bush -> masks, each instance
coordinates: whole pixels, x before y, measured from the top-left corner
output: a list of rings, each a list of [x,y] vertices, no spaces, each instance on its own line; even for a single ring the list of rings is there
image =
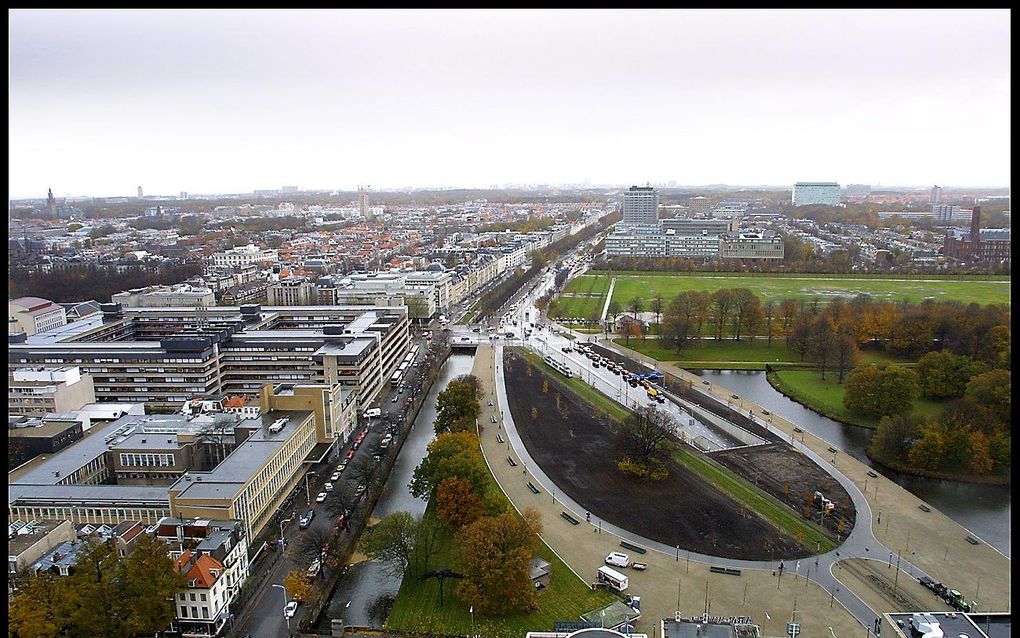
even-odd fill
[[[668,470],[660,460],[652,458],[644,462],[635,461],[629,457],[624,457],[617,462],[618,469],[626,473],[642,478],[656,481],[665,479],[668,475]]]

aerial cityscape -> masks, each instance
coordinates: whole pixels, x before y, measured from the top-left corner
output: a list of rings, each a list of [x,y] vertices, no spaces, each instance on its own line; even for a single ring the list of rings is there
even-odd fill
[[[13,638],[143,637],[844,638],[1008,638],[1011,633],[1011,282],[1009,10],[43,10],[9,9],[9,635]]]

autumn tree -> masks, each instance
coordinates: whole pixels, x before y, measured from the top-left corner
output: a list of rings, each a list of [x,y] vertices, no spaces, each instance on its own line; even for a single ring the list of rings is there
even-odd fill
[[[760,314],[760,302],[755,294],[749,288],[735,288],[731,290],[731,298],[733,317],[733,331],[736,341],[740,340],[741,332],[743,328],[748,327],[748,321],[753,315],[756,320]]]
[[[975,431],[970,433],[970,446],[971,450],[970,469],[977,474],[986,474],[991,472],[995,464],[995,460],[991,452],[991,447],[989,438],[983,431]]]
[[[655,319],[656,331],[659,332],[660,318],[665,308],[664,300],[661,294],[657,294],[650,300],[650,310],[655,314]]]
[[[37,574],[29,574],[18,579],[18,588],[9,599],[9,632],[18,638],[54,638],[68,634],[71,611],[64,591],[66,583],[65,579],[49,572],[41,572]]]
[[[419,522],[408,512],[403,511],[390,514],[382,518],[377,524],[366,530],[361,540],[360,548],[367,556],[385,562],[392,575],[402,577],[410,564],[414,551],[414,546],[418,533]]]
[[[734,305],[734,294],[732,289],[727,289],[723,288],[715,291],[711,294],[710,301],[713,312],[713,320],[715,327],[715,333],[716,339],[722,339],[725,327],[730,316]]]
[[[539,515],[532,509],[528,509],[522,517],[511,509],[498,516],[481,518],[462,529],[458,536],[460,569],[464,576],[457,587],[461,599],[483,614],[495,616],[529,612],[537,608],[535,589],[530,577],[530,564],[542,527]]]
[[[836,340],[836,336],[832,320],[828,316],[821,314],[811,323],[808,341],[808,352],[816,363],[821,373],[821,378],[825,380],[825,374],[833,358]]]
[[[475,493],[482,494],[489,478],[489,472],[481,453],[477,435],[472,432],[441,434],[428,445],[426,456],[416,468],[409,486],[412,495],[421,498],[429,499],[442,481],[452,476],[468,481]]]
[[[877,457],[889,460],[906,461],[908,453],[914,441],[918,438],[921,427],[924,423],[923,419],[915,415],[909,414],[898,414],[896,415],[883,417],[880,421],[877,429],[869,444],[869,452]]]
[[[921,470],[937,470],[943,465],[946,449],[946,432],[944,426],[939,421],[931,421],[920,430],[920,437],[911,447],[908,454],[908,459],[911,465]]]
[[[977,403],[988,407],[1001,423],[1008,425],[1011,421],[1011,371],[1002,369],[996,369],[977,375],[968,382],[965,391],[965,396]]]
[[[974,361],[969,357],[955,354],[949,351],[939,351],[926,353],[919,360],[914,369],[918,376],[922,395],[934,399],[954,398],[963,396],[969,381],[982,371],[982,365]]]
[[[299,569],[293,569],[285,576],[283,584],[288,595],[292,600],[296,600],[300,602],[307,602],[313,599],[317,590],[307,577],[306,573]]]
[[[470,482],[456,477],[451,477],[442,481],[438,488],[436,496],[437,511],[440,519],[453,528],[458,529],[472,523],[485,513],[485,509],[480,497],[473,491]]]
[[[849,330],[843,328],[837,333],[833,348],[833,362],[838,374],[838,383],[842,384],[846,375],[856,366],[859,359],[859,352],[855,338]]]
[[[843,399],[843,403],[850,411],[867,416],[878,417],[905,413],[911,410],[913,401],[920,393],[915,373],[908,368],[887,364],[881,365],[871,364],[855,368],[848,377]]]
[[[801,363],[805,358],[811,347],[811,325],[809,317],[802,315],[798,315],[793,324],[786,338],[787,346],[799,355]]]
[[[437,402],[437,416],[434,426],[437,434],[450,431],[467,431],[473,429],[475,421],[480,411],[480,404],[478,400],[479,388],[477,379],[469,375],[451,381],[443,391],[439,394]]]
[[[653,406],[645,406],[631,413],[623,423],[633,453],[640,462],[655,455],[674,429],[675,425],[669,415]]]

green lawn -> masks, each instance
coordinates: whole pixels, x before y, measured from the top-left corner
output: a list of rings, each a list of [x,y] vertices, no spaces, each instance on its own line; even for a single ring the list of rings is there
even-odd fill
[[[800,363],[800,357],[786,346],[783,338],[773,338],[771,347],[767,345],[767,339],[756,338],[752,340],[747,338],[738,341],[730,339],[694,341],[679,353],[673,348],[667,347],[658,339],[647,339],[631,338],[629,343],[623,338],[616,338],[613,342],[660,361],[677,361],[684,367],[699,367],[692,363],[708,363],[712,364],[738,362],[757,364],[753,369],[764,369],[764,363]]]
[[[570,318],[582,318],[586,319],[593,316],[597,318],[601,317],[602,310],[605,303],[605,297],[567,297],[560,295],[552,303],[548,313],[550,318],[557,318],[561,317]]]
[[[827,537],[815,523],[807,520],[777,499],[756,487],[751,483],[706,457],[676,445],[671,449],[675,459],[696,473],[707,482],[756,513],[775,527],[793,538],[798,538],[799,532],[801,546],[815,550],[820,542],[822,551],[828,551],[838,546]]]
[[[668,300],[685,290],[697,290],[711,293],[720,288],[746,287],[755,292],[763,301],[780,301],[785,298],[818,299],[823,303],[836,296],[850,297],[863,293],[870,294],[875,300],[921,302],[928,296],[940,300],[958,300],[965,303],[976,302],[980,304],[1010,303],[1009,278],[1004,277],[994,281],[968,279],[931,277],[921,280],[902,278],[861,278],[857,280],[844,277],[797,275],[780,276],[772,275],[741,276],[730,274],[675,275],[643,273],[639,274],[618,274],[613,299],[625,308],[632,299],[639,297],[643,299],[647,310],[648,301],[658,294]]]
[[[574,294],[587,294],[603,296],[607,293],[612,279],[612,275],[608,276],[604,274],[592,275],[586,274],[572,279],[565,288],[564,292]]]
[[[840,421],[871,428],[876,428],[880,419],[862,416],[851,413],[842,403],[845,386],[837,383],[837,375],[831,372],[826,374],[826,379],[822,381],[820,372],[812,370],[781,370],[773,373],[770,377],[777,389],[802,403],[815,411]],[[914,412],[928,417],[937,415],[944,407],[944,403],[921,398],[912,403]]]
[[[456,596],[457,581],[449,578],[444,585],[444,606],[438,607],[439,587],[436,579],[429,579],[423,582],[414,577],[405,577],[385,626],[389,629],[423,635],[471,635],[472,631],[483,636],[498,638],[519,638],[529,631],[544,630],[551,631],[556,620],[579,620],[581,614],[609,604],[616,598],[604,590],[593,591],[566,566],[543,541],[535,553],[550,563],[550,585],[538,593],[539,609],[535,612],[502,617],[487,617],[475,612],[473,625],[468,605]],[[442,549],[431,561],[432,568],[455,567],[456,544],[451,535],[445,533],[440,542]],[[496,496],[509,510],[513,508],[490,473],[487,491]],[[425,512],[426,517],[436,517],[431,501]]]

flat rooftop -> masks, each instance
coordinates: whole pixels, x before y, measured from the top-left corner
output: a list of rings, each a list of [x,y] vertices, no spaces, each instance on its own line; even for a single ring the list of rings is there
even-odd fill
[[[254,425],[259,428],[251,437],[233,451],[219,464],[208,472],[190,472],[173,483],[169,489],[181,491],[178,497],[192,499],[232,499],[256,471],[264,465],[279,449],[282,444],[293,435],[297,427],[312,415],[313,411],[302,410],[298,411],[272,411],[257,418],[244,420],[243,425]],[[287,419],[281,431],[274,433],[269,432],[268,426],[279,419]]]

